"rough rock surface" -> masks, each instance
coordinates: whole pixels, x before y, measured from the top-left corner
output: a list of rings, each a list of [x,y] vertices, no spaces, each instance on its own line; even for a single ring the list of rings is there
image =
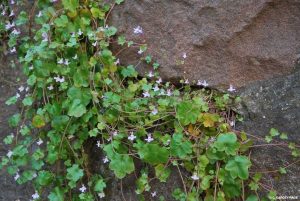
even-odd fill
[[[289,136],[289,141],[300,145],[299,131],[300,129],[300,70],[299,70],[288,76],[284,76],[276,79],[271,79],[264,81],[258,82],[242,90],[241,95],[244,107],[243,108],[245,119],[245,121],[237,126],[238,130],[244,130],[249,133],[262,137],[264,137],[269,131],[271,127],[276,128],[281,132],[286,132]],[[275,170],[280,167],[295,163],[288,168],[287,176],[283,176],[279,178],[279,174],[270,173],[264,182],[278,191],[278,195],[300,196],[300,162],[298,157],[295,161],[291,158],[290,151],[287,151],[281,147],[271,146],[253,148],[252,157],[254,164],[256,170],[269,171]]]
[[[212,0],[130,0],[121,5],[116,7],[111,16],[111,23],[119,29],[128,39],[148,44],[148,53],[154,56],[161,65],[160,74],[168,80],[177,81],[183,77],[191,80],[207,80],[210,85],[219,89],[227,88],[229,84],[239,87],[245,86],[253,81],[262,80],[290,73],[293,69],[297,54],[300,48],[300,0],[242,0],[236,1]],[[133,58],[138,59],[137,48],[132,48],[118,55],[124,64],[136,62]],[[144,32],[141,36],[133,34],[133,28],[140,25]],[[142,75],[148,68],[140,64],[138,69]],[[187,58],[183,59],[183,53],[187,53]]]
[[[0,158],[8,153],[9,147],[3,143],[3,139],[9,134],[15,131],[9,128],[7,120],[12,115],[19,112],[19,108],[16,106],[9,106],[5,105],[5,101],[16,93],[18,86],[16,82],[16,78],[21,77],[21,70],[18,68],[12,68],[10,64],[12,57],[9,57],[0,55],[0,95],[1,93],[0,100]],[[7,174],[6,170],[0,170],[0,201],[15,201],[19,200],[22,201],[29,200],[34,191],[33,187],[29,185],[18,185],[14,180],[13,176]]]

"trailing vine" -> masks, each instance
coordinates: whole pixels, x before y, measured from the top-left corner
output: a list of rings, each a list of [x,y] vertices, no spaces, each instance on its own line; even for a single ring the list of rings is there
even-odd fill
[[[234,123],[242,119],[231,109],[233,105],[239,103],[240,99],[208,89],[206,80],[194,84],[202,85],[202,89],[192,90],[188,80],[182,81],[182,86],[176,86],[159,78],[159,64],[147,52],[147,45],[129,41],[123,36],[117,36],[117,29],[107,24],[107,20],[114,6],[119,6],[124,0],[117,0],[111,4],[106,4],[99,0],[36,0],[29,14],[22,10],[15,18],[14,5],[22,6],[22,1],[11,1],[1,5],[2,18],[0,24],[1,41],[7,41],[8,48],[1,49],[9,54],[18,54],[18,59],[27,78],[26,84],[20,86],[16,95],[7,100],[6,105],[22,104],[21,112],[13,115],[9,120],[9,125],[15,129],[15,133],[7,136],[3,141],[11,146],[11,150],[2,159],[0,167],[5,168],[15,179],[19,185],[30,181],[34,187],[33,200],[42,200],[47,199],[51,201],[72,200],[98,200],[105,197],[107,181],[104,175],[90,173],[86,143],[91,142],[105,153],[105,157],[101,160],[120,180],[137,170],[136,192],[142,201],[144,192],[148,192],[159,200],[164,200],[163,196],[158,195],[150,189],[152,180],[166,182],[170,175],[172,167],[178,170],[183,182],[172,194],[174,199],[182,201],[211,200],[230,200],[238,198],[249,201],[259,200],[258,191],[262,174],[250,174],[251,161],[247,152],[253,143],[248,134],[234,130]],[[122,66],[110,46],[115,43],[125,48],[137,48],[143,62],[154,68],[144,77],[139,77],[135,65]],[[266,139],[268,144],[276,137],[287,139],[286,133],[279,133],[276,129],[272,129]],[[299,157],[298,145],[283,143],[291,149],[293,156]],[[136,169],[134,159],[146,164],[142,170]],[[269,189],[268,199],[275,200],[276,192],[272,189]],[[138,35],[143,33],[142,27],[138,26],[131,33]],[[286,167],[281,167],[278,171],[282,174],[286,173]],[[155,175],[150,177],[149,170],[154,170]],[[229,92],[236,90],[230,85]],[[181,171],[187,172],[182,176]],[[184,53],[182,60],[186,58]]]

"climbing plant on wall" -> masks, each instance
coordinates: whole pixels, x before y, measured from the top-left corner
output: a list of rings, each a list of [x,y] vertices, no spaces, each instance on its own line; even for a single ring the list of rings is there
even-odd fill
[[[7,100],[6,105],[18,104],[22,106],[21,112],[13,115],[9,120],[9,125],[15,129],[14,133],[7,136],[3,142],[12,146],[10,151],[2,159],[0,167],[6,169],[14,178],[19,185],[30,181],[34,187],[33,200],[98,200],[105,197],[107,179],[100,171],[96,174],[91,173],[89,157],[86,144],[92,142],[94,146],[102,150],[106,157],[99,158],[120,180],[135,171],[138,176],[136,183],[136,192],[142,201],[145,192],[150,192],[151,196],[164,201],[164,196],[157,195],[151,188],[151,181],[156,180],[166,183],[172,170],[176,169],[181,176],[182,184],[171,193],[176,200],[229,200],[239,198],[249,201],[259,200],[257,194],[261,174],[249,174],[251,163],[247,150],[254,144],[245,133],[234,130],[234,121],[239,121],[239,117],[230,107],[238,103],[239,99],[207,89],[207,81],[198,81],[202,88],[193,91],[188,80],[184,80],[181,86],[175,86],[159,77],[159,64],[147,52],[147,45],[127,40],[123,35],[117,35],[117,29],[106,22],[114,6],[121,6],[122,0],[118,0],[108,5],[99,0],[35,0],[30,12],[20,11],[16,17],[15,5],[22,7],[23,1],[11,1],[1,5],[2,18],[0,24],[0,31],[2,39],[7,42],[7,54],[18,54],[18,59],[27,78],[26,83],[19,87],[16,95]],[[142,62],[153,69],[144,77],[139,77],[135,64],[123,66],[117,56],[111,49],[111,44],[117,44],[123,48],[136,48]],[[266,139],[269,143],[276,137],[287,138],[273,128]],[[136,35],[143,35],[143,28],[137,25],[131,32]],[[296,145],[290,144],[294,157],[300,155]],[[135,168],[135,159],[146,165],[141,169]],[[275,199],[276,193],[270,189],[269,199]],[[156,175],[149,175],[150,170],[154,171]],[[234,91],[233,85],[228,90]],[[286,172],[282,167],[281,172]],[[182,60],[186,58],[184,53]]]

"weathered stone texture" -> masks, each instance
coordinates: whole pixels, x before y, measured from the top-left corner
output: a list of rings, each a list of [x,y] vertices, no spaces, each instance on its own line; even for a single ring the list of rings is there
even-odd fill
[[[220,0],[166,0],[162,1],[154,0],[130,0],[115,8],[111,17],[111,23],[117,27],[129,39],[140,42],[148,43],[148,52],[162,64],[160,71],[162,76],[166,79],[177,81],[183,77],[193,80],[207,80],[210,85],[219,89],[225,89],[230,83],[238,87],[245,86],[253,81],[262,80],[284,74],[289,74],[294,68],[297,52],[300,48],[300,0],[242,0],[238,1]],[[137,49],[132,48],[120,54],[121,62],[126,64],[136,62],[133,58],[138,59]],[[133,35],[133,28],[139,25],[145,32],[141,35]],[[143,75],[148,68],[140,64],[137,68]],[[187,55],[184,64],[181,64],[182,56],[185,51]]]

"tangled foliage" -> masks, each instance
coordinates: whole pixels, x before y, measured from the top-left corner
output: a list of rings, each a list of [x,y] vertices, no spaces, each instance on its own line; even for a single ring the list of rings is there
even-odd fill
[[[248,201],[258,200],[257,193],[260,174],[249,176],[250,160],[247,156],[247,150],[253,144],[245,133],[235,132],[230,124],[237,118],[230,106],[240,100],[205,89],[193,90],[188,85],[178,88],[167,82],[162,82],[157,71],[159,64],[149,55],[142,57],[141,61],[153,67],[147,78],[139,78],[134,65],[124,66],[119,63],[117,57],[110,49],[111,43],[117,43],[125,48],[137,48],[141,54],[147,50],[146,44],[140,44],[126,40],[124,36],[116,36],[117,28],[107,25],[107,18],[112,8],[124,0],[117,0],[111,5],[105,4],[99,0],[69,0],[55,1],[41,0],[35,2],[30,13],[20,12],[16,21],[12,23],[12,16],[1,21],[1,36],[8,38],[8,49],[12,54],[15,47],[27,78],[28,89],[21,85],[18,93],[6,102],[9,106],[21,100],[23,108],[21,112],[14,115],[9,119],[9,126],[16,128],[16,134],[7,136],[4,140],[6,144],[12,144],[12,150],[2,159],[1,166],[14,176],[19,185],[31,181],[37,191],[31,196],[36,200],[47,198],[51,201],[70,200],[97,200],[105,196],[107,178],[100,174],[91,174],[89,167],[91,162],[85,149],[85,143],[92,142],[105,152],[106,157],[100,160],[112,170],[117,178],[121,179],[136,171],[139,176],[136,182],[136,191],[142,201],[144,191],[151,191],[151,182],[155,179],[165,183],[168,179],[173,167],[186,173],[182,181],[182,189],[178,188],[172,193],[175,200],[214,200],[223,201],[241,197]],[[146,164],[142,170],[136,170],[134,159]],[[3,3],[1,11],[12,12]],[[18,33],[22,27],[26,27],[23,37]],[[149,170],[153,169],[156,175],[150,179]],[[275,137],[274,130],[268,138],[269,142]],[[272,190],[268,198],[274,199],[275,194]],[[250,191],[245,192],[244,187],[249,184]],[[143,31],[138,28],[134,31],[139,34]],[[298,154],[294,145],[293,152]],[[159,200],[165,200],[162,195]]]

